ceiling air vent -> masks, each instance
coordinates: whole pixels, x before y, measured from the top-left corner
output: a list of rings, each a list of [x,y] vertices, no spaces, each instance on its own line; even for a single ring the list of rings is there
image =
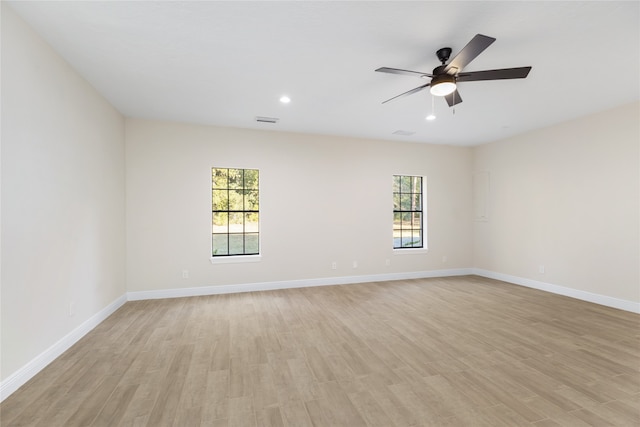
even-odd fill
[[[276,123],[280,120],[278,118],[266,117],[260,116],[256,116],[255,118],[257,122],[270,123]]]
[[[409,136],[410,136],[416,133],[412,131],[396,130],[398,131],[393,132],[394,135]]]

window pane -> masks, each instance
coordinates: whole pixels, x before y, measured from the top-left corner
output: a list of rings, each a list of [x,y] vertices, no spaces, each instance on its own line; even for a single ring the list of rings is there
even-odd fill
[[[396,211],[400,210],[400,194],[398,193],[394,193],[393,196],[393,207],[394,211]]]
[[[421,247],[421,234],[419,230],[402,230],[402,247]]]
[[[248,169],[244,171],[244,188],[247,189],[258,189],[259,177],[259,171],[255,169]]]
[[[247,211],[255,210],[259,210],[259,195],[258,191],[250,190],[249,190],[245,192],[244,199],[244,210],[249,210]]]
[[[412,192],[415,193],[422,193],[422,177],[412,177],[414,178],[413,181]]]
[[[229,188],[237,189],[241,189],[243,186],[243,170],[241,169],[229,169]]]
[[[414,212],[412,216],[412,222],[411,227],[414,229],[421,229],[422,227],[422,213],[420,212]]]
[[[229,254],[231,255],[244,254],[244,241],[243,234],[229,234]]]
[[[257,233],[259,230],[258,214],[256,213],[244,213],[244,232],[247,233]]]
[[[255,254],[259,253],[259,235],[256,233],[253,233],[249,234],[245,234],[245,253],[250,254]]]
[[[212,256],[221,255],[227,255],[228,253],[227,238],[228,234],[212,234]]]
[[[212,215],[212,233],[228,233],[228,212],[214,212]]]
[[[397,193],[400,192],[400,186],[401,176],[395,175],[393,177],[393,192]]]
[[[412,247],[413,245],[413,237],[411,231],[412,230],[403,230],[402,233],[402,247]]]
[[[244,214],[241,212],[232,212],[228,214],[229,216],[229,233],[244,233]]]
[[[412,199],[411,194],[401,194],[400,197],[400,210],[405,211],[410,211],[411,209],[411,205]]]
[[[212,210],[228,210],[228,190],[212,190]]]
[[[403,214],[395,212],[397,213],[394,213],[394,221],[393,226],[394,230],[398,230],[402,228],[401,223],[402,219],[402,215]]]
[[[417,211],[422,210],[422,195],[418,193],[412,195],[412,209],[410,210]]]
[[[402,228],[410,229],[411,227],[412,215],[410,212],[401,213]]]
[[[401,185],[400,192],[405,193],[410,193],[411,191],[412,177],[410,176],[401,176]]]
[[[228,188],[228,170],[220,168],[212,168],[212,188],[224,189]]]
[[[418,246],[422,247],[423,246],[422,237],[422,230],[420,229],[414,231],[414,238],[416,242],[414,246]]]
[[[234,211],[240,211],[244,210],[243,204],[244,192],[243,190],[229,190],[229,210]]]

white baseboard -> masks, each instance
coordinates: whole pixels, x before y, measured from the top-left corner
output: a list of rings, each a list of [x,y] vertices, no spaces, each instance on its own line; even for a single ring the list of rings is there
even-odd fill
[[[0,402],[4,400],[73,345],[112,314],[126,302],[126,295],[123,295],[81,324],[49,348],[12,374],[0,383]]]
[[[472,269],[466,268],[452,269],[399,273],[356,276],[330,277],[298,280],[225,285],[160,290],[127,292],[128,301],[184,297],[260,291],[308,287],[338,285],[411,279],[468,275],[472,274]]]
[[[473,268],[472,274],[523,286],[586,301],[610,307],[640,314],[640,303],[611,297],[575,289],[529,279],[486,270]]]

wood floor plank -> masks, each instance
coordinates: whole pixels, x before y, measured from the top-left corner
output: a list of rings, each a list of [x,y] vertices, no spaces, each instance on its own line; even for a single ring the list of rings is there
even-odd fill
[[[160,426],[255,427],[385,426],[392,427],[527,426],[536,427],[611,425],[623,427],[640,425],[640,315],[488,279],[469,276],[332,286],[158,300],[128,302],[7,399],[0,404],[0,425],[57,427],[90,426],[156,427]]]
[[[138,386],[121,420],[118,424],[113,424],[121,427],[142,426],[146,426],[157,397],[159,391],[157,385],[150,382],[142,382]]]
[[[202,405],[204,409],[202,416],[202,424],[212,424],[215,420],[224,419],[228,419],[229,415],[229,370],[217,370],[215,371],[209,371],[206,376],[207,382],[205,393],[202,398]]]
[[[256,427],[256,415],[252,401],[252,398],[248,396],[242,396],[229,399],[229,419],[228,423],[229,427]]]
[[[172,425],[174,420],[187,374],[193,350],[193,345],[181,345],[175,353],[174,357],[166,377],[160,386],[160,390],[154,406],[149,416],[148,426],[163,426]]]
[[[407,427],[417,424],[418,415],[405,406],[406,402],[403,401],[389,389],[384,378],[376,374],[372,374],[362,379],[363,383],[387,415],[393,421],[393,425],[399,427]]]
[[[322,355],[315,346],[307,347],[304,350],[305,359],[314,376],[316,381],[321,382],[332,381],[336,379],[328,364],[326,359]]]
[[[103,378],[97,389],[85,398],[78,409],[63,423],[68,426],[84,426],[91,425],[93,421],[102,410],[106,402],[110,397],[117,385],[120,378],[117,376],[110,375]]]
[[[229,369],[230,380],[229,397],[234,398],[246,396],[251,396],[252,392],[251,387],[251,374],[249,370],[250,364],[241,357],[232,357],[230,363],[230,371]]]
[[[313,425],[303,401],[301,400],[290,400],[279,406],[285,427],[312,427]]]
[[[278,406],[278,401],[274,386],[272,371],[268,364],[260,364],[251,366],[250,370],[252,389],[253,402],[256,409],[260,409],[273,408]]]
[[[320,392],[323,397],[317,401],[324,403],[325,416],[331,421],[331,425],[365,426],[366,423],[349,398],[347,394],[343,391],[338,382],[333,381],[319,384]]]
[[[138,387],[138,385],[118,385],[106,402],[95,418],[93,422],[92,426],[96,427],[110,425],[118,425],[123,418],[127,410]]]
[[[320,398],[320,391],[318,387],[318,383],[315,379],[312,372],[307,365],[304,359],[297,358],[287,360],[287,362],[291,375],[299,395],[305,401],[314,400]]]
[[[270,407],[268,408],[264,408],[256,412],[256,421],[258,427],[284,427],[284,422],[279,408],[275,407]]]
[[[367,426],[376,427],[386,427],[391,426],[394,424],[384,410],[368,391],[360,391],[362,392],[353,393],[348,395],[351,402],[364,420],[365,420]]]

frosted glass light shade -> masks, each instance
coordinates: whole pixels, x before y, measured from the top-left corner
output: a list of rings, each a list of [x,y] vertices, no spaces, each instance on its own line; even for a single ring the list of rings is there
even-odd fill
[[[446,74],[435,76],[432,80],[430,90],[431,94],[435,96],[444,96],[448,95],[452,93],[456,90],[456,86],[455,79],[453,76]]]

